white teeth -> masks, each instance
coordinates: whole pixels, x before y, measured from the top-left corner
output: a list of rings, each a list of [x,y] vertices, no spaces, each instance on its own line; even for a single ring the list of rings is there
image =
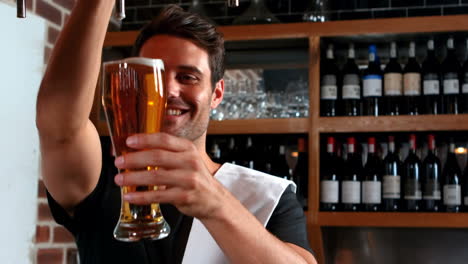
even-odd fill
[[[172,115],[177,116],[182,114],[182,111],[177,109],[168,109],[166,113],[168,114],[166,115]]]

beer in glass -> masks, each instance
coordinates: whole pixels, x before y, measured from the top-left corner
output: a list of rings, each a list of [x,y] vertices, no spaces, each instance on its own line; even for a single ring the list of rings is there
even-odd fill
[[[107,122],[115,155],[119,156],[132,151],[125,143],[128,136],[138,133],[154,133],[159,132],[162,124],[166,105],[166,90],[164,78],[164,65],[162,60],[143,58],[128,58],[123,60],[106,62],[103,65],[102,103],[104,108]],[[158,240],[168,236],[170,229],[161,212],[159,205],[155,203],[148,205],[135,205],[122,200],[120,218],[114,230],[114,237],[121,241],[137,241],[143,238]],[[121,195],[131,192],[148,191],[157,191],[158,186],[125,186],[121,188]],[[141,170],[157,170],[157,167],[149,166]]]

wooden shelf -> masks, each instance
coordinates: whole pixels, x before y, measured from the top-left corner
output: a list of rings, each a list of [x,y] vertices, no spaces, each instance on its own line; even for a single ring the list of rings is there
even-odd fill
[[[212,135],[233,134],[285,134],[304,133],[308,133],[309,127],[309,119],[305,118],[285,118],[281,119],[261,119],[239,120],[210,121],[208,130],[208,134]]]
[[[347,36],[373,34],[393,34],[410,33],[433,32],[443,32],[468,31],[468,15],[454,15],[452,16],[439,16],[377,19],[365,20],[339,21],[335,21],[320,23],[299,23],[277,24],[254,25],[232,26],[222,26],[218,28],[223,34],[226,41],[247,40],[272,39],[299,38],[307,38],[311,36],[329,37],[334,36]],[[105,39],[104,46],[130,46],[134,43],[139,31],[123,31],[121,32],[108,32]]]
[[[409,116],[390,116],[370,117],[366,116],[362,117],[320,117],[318,123],[317,121],[319,133],[336,133],[359,132],[395,132],[399,131],[403,132],[416,131],[453,131],[468,130],[468,114],[462,114],[458,115],[431,115]]]
[[[318,225],[324,227],[330,226],[351,227],[401,227],[424,228],[468,228],[468,213],[374,213],[360,212],[356,213],[352,212],[318,212]]]
[[[308,133],[309,126],[307,118],[286,118],[282,119],[263,119],[241,120],[210,121],[208,129],[208,135],[214,135],[239,134],[291,134]],[[109,136],[107,125],[105,122],[100,122],[95,124],[100,136]]]

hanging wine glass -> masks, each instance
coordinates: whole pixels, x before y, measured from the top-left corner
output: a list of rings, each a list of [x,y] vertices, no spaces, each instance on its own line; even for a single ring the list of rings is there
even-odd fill
[[[281,23],[269,10],[265,4],[263,0],[251,0],[251,4],[243,14],[233,20],[234,25],[256,24],[260,24]]]
[[[310,0],[309,5],[309,6],[303,17],[303,21],[314,22],[324,22],[329,20],[329,18],[327,12],[329,9],[330,0]]]
[[[203,5],[200,0],[193,0],[192,3],[192,4],[188,10],[189,11],[197,14],[204,18],[204,19],[213,25],[217,25],[217,23],[212,19],[210,17],[207,13]]]

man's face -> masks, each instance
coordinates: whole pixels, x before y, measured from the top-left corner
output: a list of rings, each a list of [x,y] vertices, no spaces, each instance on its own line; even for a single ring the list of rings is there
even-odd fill
[[[190,41],[186,39],[168,35],[156,35],[146,41],[141,48],[139,55],[143,57],[162,59],[165,67],[166,87],[168,92],[167,109],[163,125],[162,131],[167,133],[194,141],[204,135],[207,129],[209,120],[210,110],[215,107],[221,102],[224,89],[224,85],[223,81],[218,82],[213,91],[211,81],[211,72],[209,66],[209,57],[207,52]]]

